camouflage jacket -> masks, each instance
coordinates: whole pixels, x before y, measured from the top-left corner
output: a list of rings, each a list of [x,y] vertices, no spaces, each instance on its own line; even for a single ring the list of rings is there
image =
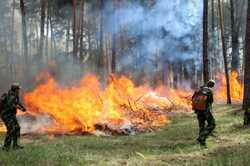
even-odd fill
[[[3,116],[12,115],[16,115],[17,111],[17,107],[24,108],[21,102],[20,101],[19,96],[14,92],[10,90],[7,95],[7,100],[5,104],[4,102],[3,109],[1,115]]]
[[[207,109],[207,110],[211,110],[212,108],[213,100],[214,102],[213,96],[213,92],[211,88],[205,86],[201,88],[203,92],[205,92],[206,93],[208,98],[207,99],[207,107],[206,105]]]

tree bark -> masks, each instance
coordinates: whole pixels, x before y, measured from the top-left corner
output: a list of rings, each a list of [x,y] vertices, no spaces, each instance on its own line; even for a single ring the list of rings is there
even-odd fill
[[[55,56],[57,52],[57,48],[55,38],[54,29],[52,19],[53,18],[49,17],[50,21],[49,19],[50,29],[51,36],[50,47],[51,53],[50,53],[52,57],[56,57]],[[53,11],[50,12],[53,13]]]
[[[244,121],[244,125],[250,125],[250,66],[249,68],[250,64],[250,0],[248,0],[247,20],[246,30],[245,47],[245,58],[244,75],[244,91],[243,106],[244,111],[245,109]]]
[[[212,78],[215,78],[216,73],[217,75],[217,70],[215,70],[219,67],[217,66],[216,65],[217,55],[216,50],[217,44],[216,39],[217,41],[216,34],[216,28],[215,19],[216,15],[215,10],[215,0],[211,0],[211,13],[212,11],[211,16],[212,14],[211,19],[211,23],[212,37],[211,41],[212,40],[211,46],[212,50],[211,65],[210,64],[211,68],[211,71],[209,71],[213,74],[211,74]]]
[[[221,38],[222,44],[224,64],[225,75],[226,79],[227,93],[227,104],[231,104],[230,86],[229,76],[228,67],[227,56],[225,44],[224,26],[224,21],[222,13],[221,2],[222,1],[218,0],[219,15],[220,21]]]
[[[15,4],[16,4],[15,0],[13,0],[12,5],[13,5],[12,8],[12,16],[11,20],[12,18],[11,25],[11,34],[12,32],[11,37],[11,55],[9,56],[10,70],[12,78],[15,79],[15,68],[13,56],[14,52],[14,47],[16,43],[14,39],[15,30],[14,26],[15,28]]]
[[[45,50],[46,50],[45,54],[46,58],[46,61],[48,61],[49,57],[48,53],[49,55],[49,45],[48,41],[49,37],[49,27],[50,13],[50,5],[51,5],[50,1],[47,1],[46,6],[47,4],[47,11],[46,26],[46,42],[45,46],[46,44]]]
[[[76,6],[77,2],[76,0],[72,0],[73,6],[73,26],[72,24],[73,28],[72,26],[73,32],[73,56],[77,57],[75,56],[77,56],[77,25],[76,21],[77,23],[76,16],[77,16],[76,11]]]
[[[239,65],[239,43],[238,32],[236,28],[237,28],[235,21],[235,5],[233,0],[230,0],[230,4],[231,8],[230,13],[231,11],[231,30],[232,46],[232,60],[231,64],[232,68],[232,71],[237,71],[238,73]]]
[[[81,62],[82,62],[84,58],[83,53],[83,39],[84,25],[84,0],[81,0],[80,4],[81,8],[80,15],[80,47],[79,51]]]
[[[104,66],[104,50],[103,46],[104,42],[103,31],[103,27],[104,21],[103,23],[104,11],[104,0],[100,0],[100,34],[99,38],[100,46],[98,62],[98,67],[99,67],[103,68]]]
[[[113,20],[113,26],[114,28],[112,34],[112,51],[111,55],[112,53],[111,58],[111,71],[112,73],[116,73],[116,32],[117,34],[116,29],[116,7],[114,3],[113,7],[113,11],[114,15]]]
[[[39,46],[40,57],[42,60],[43,55],[44,45],[44,40],[45,36],[44,32],[45,18],[45,0],[40,0],[41,10],[41,14],[40,29],[40,48]]]
[[[203,16],[203,75],[204,83],[206,83],[209,79],[209,66],[208,49],[208,0],[204,0],[203,3],[204,1]]]
[[[25,7],[24,0],[20,0],[20,6],[22,18],[22,41],[23,49],[23,53],[25,60],[26,66],[28,63],[28,42],[27,35],[26,20],[26,16]]]
[[[13,5],[12,10],[12,16],[11,20],[12,18],[11,23],[12,21],[11,26],[11,33],[12,31],[11,38],[11,51],[13,55],[14,52],[14,45],[15,41],[14,40],[14,36],[15,32],[13,31],[15,31],[14,27],[15,21],[15,0],[13,0],[12,5]]]
[[[66,46],[65,51],[68,56],[69,54],[69,47],[70,33],[70,26],[71,28],[70,24],[70,22],[71,24],[70,19],[67,20],[67,24],[66,37]]]

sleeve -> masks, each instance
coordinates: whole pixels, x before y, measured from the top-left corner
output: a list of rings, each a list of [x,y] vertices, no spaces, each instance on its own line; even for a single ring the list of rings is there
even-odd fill
[[[21,107],[21,111],[25,112],[25,110],[26,110],[21,101],[19,97],[17,97],[17,104],[16,105],[20,107]]]
[[[7,107],[12,110],[16,109],[16,100],[15,96],[11,95],[8,97],[7,103]]]
[[[208,98],[208,102],[212,104],[214,100],[213,97],[213,93],[211,89],[209,92]]]

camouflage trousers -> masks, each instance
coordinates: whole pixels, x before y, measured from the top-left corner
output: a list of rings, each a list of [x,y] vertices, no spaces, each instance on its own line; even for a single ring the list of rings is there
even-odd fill
[[[12,145],[10,144],[13,143],[13,147],[17,146],[18,139],[20,138],[20,128],[19,124],[15,115],[9,115],[5,116],[2,116],[2,119],[7,129],[7,131],[4,143],[4,147],[8,148]]]
[[[212,133],[216,126],[214,117],[213,116],[210,110],[206,110],[208,111],[203,111],[195,112],[197,113],[197,117],[199,125],[199,137],[198,139],[203,142],[205,142],[208,136]]]

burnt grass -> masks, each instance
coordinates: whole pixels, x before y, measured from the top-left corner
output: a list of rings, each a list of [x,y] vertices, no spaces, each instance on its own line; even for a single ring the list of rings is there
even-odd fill
[[[235,106],[216,105],[214,113],[217,123],[215,136],[208,139],[208,148],[201,148],[195,141],[198,131],[197,122],[194,114],[177,114],[171,117],[172,122],[168,125],[163,127],[157,131],[139,134],[134,136],[122,136],[100,137],[90,135],[80,136],[60,136],[38,135],[27,135],[22,137],[21,142],[25,147],[24,150],[4,152],[0,150],[0,166],[3,165],[47,166],[92,165],[108,166],[113,165],[151,165],[207,165],[224,166],[230,165],[245,166],[250,164],[250,128],[242,128],[243,113],[240,109],[240,106]],[[4,133],[0,133],[0,141],[3,142],[4,137]]]

